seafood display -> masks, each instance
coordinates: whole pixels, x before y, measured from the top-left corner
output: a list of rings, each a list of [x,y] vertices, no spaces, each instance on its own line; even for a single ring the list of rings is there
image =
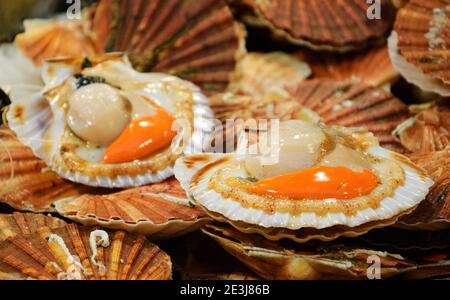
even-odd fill
[[[450,279],[450,165],[449,0],[89,0],[78,7],[60,4],[54,14],[38,20],[25,16],[21,34],[0,33],[9,40],[0,45],[0,280],[235,280]]]

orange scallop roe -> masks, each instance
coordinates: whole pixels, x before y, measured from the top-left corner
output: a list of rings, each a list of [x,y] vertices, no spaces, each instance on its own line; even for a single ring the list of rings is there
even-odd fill
[[[369,194],[379,183],[379,179],[375,174],[368,170],[364,170],[361,172],[357,172],[345,167],[318,166],[287,174],[265,179],[255,183],[249,186],[249,191],[254,194],[274,196],[275,197],[285,197],[293,199],[349,199]]]
[[[111,164],[128,162],[144,158],[169,145],[174,137],[176,136],[176,131],[172,130],[173,117],[169,113],[162,109],[158,108],[153,116],[143,117],[133,120],[117,139],[106,149],[103,158],[101,162]]]

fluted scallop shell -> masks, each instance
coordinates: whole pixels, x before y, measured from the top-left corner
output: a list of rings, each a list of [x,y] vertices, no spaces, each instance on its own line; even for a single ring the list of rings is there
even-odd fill
[[[224,249],[237,258],[265,280],[306,280],[329,279],[367,279],[368,260],[369,256],[376,256],[380,258],[380,274],[382,278],[388,278],[392,276],[415,268],[415,264],[400,255],[382,251],[375,251],[366,247],[335,245],[316,245],[301,244],[284,246],[280,244],[266,240],[256,235],[250,235],[225,227],[208,225],[203,231],[221,245]]]
[[[61,228],[67,224],[63,220],[47,215],[41,214],[23,213],[15,212],[9,215],[4,214],[0,214],[0,241],[13,237],[17,235],[27,235],[35,233],[42,227],[47,227],[51,229]]]
[[[449,228],[450,222],[450,148],[445,150],[423,154],[414,154],[410,156],[411,160],[426,170],[435,182],[425,200],[411,214],[404,217],[399,220],[400,224],[404,225],[408,228],[431,230],[445,229]]]
[[[283,37],[291,43],[303,45],[316,50],[329,50],[343,52],[365,47],[369,44],[380,42],[387,34],[394,20],[395,9],[389,0],[377,1],[380,5],[381,15],[380,19],[368,17],[373,11],[365,0],[325,0],[321,1],[309,0],[255,0],[246,5],[252,7],[256,16],[257,24],[269,27],[274,33]],[[255,20],[254,16],[251,21]]]
[[[297,99],[300,104],[312,110],[318,114],[327,125],[335,125],[351,127],[365,127],[378,138],[382,146],[400,152],[405,151],[392,132],[409,115],[407,106],[394,96],[388,92],[380,88],[370,86],[364,83],[338,82],[328,79],[312,79],[290,87],[289,89],[293,97]]]
[[[105,195],[93,195],[87,194],[75,199],[63,200],[55,203],[55,209],[60,215],[86,225],[95,225],[112,229],[120,229],[145,235],[153,239],[167,239],[188,233],[199,228],[209,221],[205,213],[201,210],[192,206],[187,198],[186,193],[174,178],[160,183]]]
[[[314,78],[326,78],[341,81],[348,81],[363,82],[369,85],[378,87],[395,82],[399,76],[398,72],[394,69],[389,56],[387,46],[380,46],[362,52],[347,54],[321,53],[310,51],[300,51],[295,53],[295,56],[303,60],[311,67]]]
[[[81,22],[74,20],[70,21],[54,20],[27,20],[24,22],[25,32],[16,36],[15,43],[36,65],[41,66],[47,59],[59,57],[67,57],[92,56],[98,53],[92,40],[84,34]]]
[[[46,212],[55,210],[52,205],[55,201],[72,197],[76,197],[93,190],[65,180],[53,172],[49,170],[45,162],[35,156],[31,149],[19,142],[11,130],[4,128],[0,128],[0,201],[9,205],[16,209],[37,212]]]
[[[18,235],[0,243],[0,272],[17,276],[26,279],[53,280],[57,279],[74,280],[166,280],[171,278],[172,269],[170,257],[156,246],[150,242],[142,235],[130,234],[123,231],[105,231],[92,227],[80,227],[74,223],[64,227],[52,230],[45,227],[41,228],[36,234],[28,235]]]
[[[448,1],[428,0],[411,0],[408,4],[399,11],[396,20],[393,33],[389,39],[389,50],[393,64],[406,80],[418,86],[423,90],[437,93],[443,96],[450,96],[450,73],[448,61],[450,54],[448,48],[450,44],[450,37],[448,33],[448,25],[450,21],[450,4]]]
[[[307,64],[290,55],[280,52],[273,52],[268,54],[258,53],[250,53],[244,56],[238,63],[234,77],[227,91],[229,92],[243,94],[259,99],[266,97],[288,97],[289,95],[284,86],[301,82],[311,75],[311,70]]]
[[[411,112],[415,115],[406,120],[398,126],[395,132],[403,146],[409,151],[415,153],[424,154],[430,152],[438,151],[446,149],[450,144],[450,104],[444,103],[428,103],[420,105],[415,105],[410,107]]]
[[[77,59],[57,59],[46,63],[42,71],[42,77],[46,84],[43,90],[38,91],[30,90],[28,93],[26,88],[19,89],[21,94],[11,96],[12,104],[7,115],[10,128],[15,131],[20,141],[31,148],[36,155],[44,160],[50,168],[64,178],[87,185],[112,188],[138,186],[163,181],[173,175],[172,166],[178,154],[173,153],[170,148],[137,164],[129,163],[102,166],[91,163],[79,163],[81,158],[66,151],[61,151],[65,146],[64,135],[69,130],[66,121],[66,113],[62,110],[57,101],[47,101],[47,92],[54,90],[79,71],[82,59]],[[184,153],[194,153],[200,151],[203,147],[203,141],[211,126],[210,117],[212,116],[207,99],[197,86],[172,76],[158,73],[140,73],[133,70],[126,57],[119,54],[112,54],[99,57],[91,61],[94,65],[90,70],[84,68],[83,72],[89,71],[91,75],[99,74],[109,80],[119,80],[129,83],[133,81],[140,84],[154,84],[150,89],[142,88],[137,92],[151,99],[155,98],[154,83],[163,83],[171,86],[172,91],[179,86],[188,91],[189,97],[193,102],[190,111],[182,110],[177,116],[190,116],[190,122],[192,129],[190,137],[183,146]]]
[[[412,163],[405,157],[375,145],[370,145],[366,152],[376,157],[393,160],[403,169],[405,178],[403,185],[398,185],[391,191],[389,196],[378,198],[376,206],[356,208],[349,213],[351,203],[333,202],[341,208],[335,207],[336,211],[319,213],[310,209],[306,210],[298,208],[296,212],[286,210],[285,205],[292,200],[287,199],[278,202],[262,197],[239,199],[232,195],[223,195],[210,188],[211,179],[218,170],[229,167],[231,163],[239,163],[246,157],[235,153],[227,154],[198,154],[178,159],[175,168],[175,174],[194,201],[207,210],[213,218],[228,220],[232,223],[241,221],[241,225],[235,227],[271,236],[273,240],[285,237],[301,241],[309,238],[306,236],[293,236],[291,232],[284,232],[312,228],[314,232],[313,238],[328,240],[335,238],[340,235],[335,233],[324,238],[315,230],[326,229],[339,225],[349,227],[354,230],[350,236],[354,236],[365,233],[371,228],[390,225],[401,215],[412,210],[424,199],[430,187],[434,183],[427,176],[425,171]],[[234,170],[233,176],[244,178],[249,177],[247,171],[242,168]],[[314,202],[321,209],[330,203],[330,201]],[[360,232],[358,227],[362,225],[369,226]],[[299,206],[300,202],[296,201],[291,203]],[[251,204],[258,204],[258,208]],[[284,213],[280,208],[284,206]]]
[[[140,70],[170,73],[193,82],[210,92],[223,91],[227,86],[236,64],[241,55],[245,53],[245,29],[233,19],[232,13],[223,0],[177,0],[131,1],[101,0],[94,11],[90,11],[84,22],[97,46],[106,51],[121,51],[128,52],[134,65]]]

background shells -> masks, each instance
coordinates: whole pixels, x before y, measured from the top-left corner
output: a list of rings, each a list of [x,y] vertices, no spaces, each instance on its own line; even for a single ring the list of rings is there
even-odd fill
[[[31,149],[25,146],[17,140],[13,132],[10,129],[0,128],[0,201],[20,210],[26,210],[35,212],[52,211],[52,204],[59,199],[64,199],[70,197],[75,197],[89,191],[87,187],[72,183],[63,179],[48,169],[45,163],[41,160],[35,157]]]
[[[144,236],[129,234],[123,231],[102,232],[109,236],[109,243],[102,243],[102,240],[93,240],[97,245],[97,255],[93,258],[93,251],[90,244],[91,234],[97,229],[92,227],[81,227],[71,224],[62,228],[51,230],[45,227],[41,228],[38,233],[30,235],[19,235],[0,243],[0,272],[14,274],[23,278],[44,279],[81,279],[114,280],[171,279],[171,262],[169,256],[147,240]]]
[[[231,92],[237,94],[243,94],[248,95],[257,99],[280,97],[288,97],[288,93],[285,91],[285,87],[292,84],[296,84],[301,82],[311,75],[311,71],[308,65],[294,57],[282,52],[274,52],[266,54],[258,53],[250,53],[244,56],[238,63],[233,79],[226,92]]]
[[[87,24],[92,37],[98,47],[110,51],[125,51],[129,53],[132,61],[139,70],[164,72],[179,76],[195,83],[210,92],[223,90],[227,86],[236,63],[239,58],[245,51],[245,29],[234,21],[231,12],[223,0],[173,0],[131,1],[101,0],[95,10],[88,15]]]
[[[313,78],[322,78],[333,79],[337,81],[360,81],[372,86],[381,86],[395,82],[399,76],[398,72],[394,69],[389,56],[387,46],[379,46],[362,52],[342,54],[328,53],[320,53],[304,50],[296,52],[295,56],[307,62],[312,70]]]
[[[409,151],[419,154],[423,154],[431,152],[438,151],[445,149],[450,145],[450,104],[445,102],[440,103],[428,103],[420,105],[414,105],[409,108],[414,116],[408,119],[398,126],[395,132],[403,146]]]
[[[209,220],[201,209],[191,206],[184,191],[179,185],[178,180],[170,179],[165,182],[105,195],[98,195],[86,194],[75,199],[59,201],[55,203],[56,211],[63,216],[86,225],[96,225],[113,229],[121,229],[146,235],[153,239],[172,238],[198,229]]]
[[[50,216],[48,216],[41,214],[23,213],[15,212],[9,215],[4,214],[0,214],[0,241],[13,237],[17,235],[27,235],[35,233],[43,227],[47,227],[51,229],[61,228],[67,224],[63,220]]]
[[[415,154],[411,156],[411,159],[420,166],[427,170],[427,171],[435,182],[426,198],[418,207],[414,212],[400,219],[400,224],[405,225],[409,228],[430,229],[434,230],[439,229],[448,229],[450,222],[450,171],[449,167],[450,163],[450,149],[424,154]]]
[[[368,44],[380,41],[386,36],[394,20],[395,11],[391,1],[385,0],[381,1],[382,19],[368,19],[369,6],[365,0],[324,0],[320,1],[310,0],[256,0],[254,1],[246,1],[245,5],[252,8],[256,17],[251,17],[249,23],[260,25],[266,26],[292,43],[306,46],[317,50],[332,50],[342,52],[364,47]]]
[[[28,20],[24,22],[25,32],[16,36],[15,43],[36,65],[40,66],[47,59],[64,56],[74,57],[83,56],[93,56],[99,52],[93,43],[83,32],[82,24],[78,21],[38,20]]]
[[[407,69],[401,61],[397,62],[399,71],[408,79],[423,88],[443,94],[449,95],[450,75],[449,63],[450,53],[447,46],[450,46],[450,37],[448,34],[448,28],[450,12],[450,5],[447,1],[431,0],[411,0],[408,4],[399,11],[397,17],[394,28],[395,32],[390,41],[390,46],[392,49],[392,55],[397,53],[410,64],[419,69],[415,72],[411,69]],[[427,84],[420,81],[422,74],[414,74],[415,73],[422,73],[426,76],[439,82]],[[394,64],[398,59],[393,55]],[[441,88],[437,87],[441,84]]]
[[[290,87],[290,91],[293,97],[302,105],[316,112],[327,125],[337,125],[349,127],[365,127],[375,135],[379,139],[381,146],[400,152],[404,151],[396,138],[392,135],[392,131],[408,116],[408,107],[396,97],[382,89],[370,86],[363,83],[353,83],[339,82],[323,79],[312,79]]]
[[[208,225],[203,231],[211,237],[229,252],[263,278],[267,280],[282,280],[350,279],[367,278],[367,258],[371,255],[378,255],[382,253],[365,248],[339,246],[339,244],[332,246],[319,246],[300,244],[294,246],[290,243],[288,247],[264,239],[257,236],[244,234],[227,227],[213,226]],[[382,278],[387,278],[399,273],[416,268],[415,264],[401,256],[384,252],[381,256],[381,270]]]

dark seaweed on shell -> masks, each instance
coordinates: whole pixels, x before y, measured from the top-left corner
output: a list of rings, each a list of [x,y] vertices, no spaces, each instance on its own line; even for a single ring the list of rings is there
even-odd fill
[[[79,74],[75,75],[77,89],[78,89],[85,86],[96,83],[106,83],[106,81],[104,78],[97,76],[83,76]]]
[[[0,87],[0,127],[3,123],[3,120],[1,116],[1,111],[9,105],[11,104],[11,102],[9,97]]]

